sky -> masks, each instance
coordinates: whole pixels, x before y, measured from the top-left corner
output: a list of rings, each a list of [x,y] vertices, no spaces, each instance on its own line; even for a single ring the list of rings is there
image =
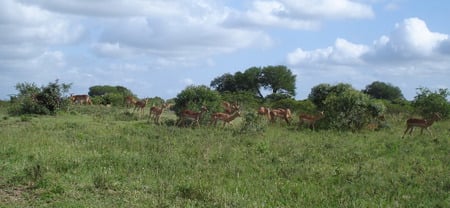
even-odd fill
[[[129,89],[140,98],[157,96],[166,99],[173,98],[189,85],[209,85],[213,79],[227,73],[242,72],[251,67],[262,67],[272,65],[286,65],[296,76],[296,100],[306,99],[312,88],[319,84],[326,83],[331,84],[348,83],[360,91],[375,81],[382,81],[400,88],[406,99],[412,100],[417,92],[417,88],[426,87],[432,90],[450,87],[450,28],[448,24],[450,17],[450,1],[444,0],[423,1],[418,0],[187,0],[0,0],[0,99],[7,99],[18,92],[15,88],[16,83],[33,83],[40,87],[57,80],[61,83],[73,83],[69,93],[87,94],[90,86],[101,85],[122,86]]]

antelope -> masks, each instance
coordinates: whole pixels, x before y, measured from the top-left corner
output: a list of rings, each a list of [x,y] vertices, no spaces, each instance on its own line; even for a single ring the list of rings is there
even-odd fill
[[[216,125],[218,120],[224,121],[223,122],[223,126],[224,128],[226,124],[230,124],[231,126],[231,122],[235,119],[241,115],[240,112],[241,111],[236,111],[231,114],[223,113],[215,113],[211,115],[211,120],[210,125],[214,124],[215,127]]]
[[[437,121],[441,119],[441,117],[439,113],[434,113],[432,118],[430,119],[425,119],[411,118],[406,121],[406,125],[407,127],[402,137],[403,139],[404,137],[408,131],[409,129],[409,134],[411,135],[414,128],[415,127],[420,127],[421,129],[421,134],[423,134],[423,130],[425,129],[429,132],[431,136],[433,136],[431,130],[430,132],[429,127],[436,121]]]
[[[199,121],[203,113],[208,111],[207,107],[206,106],[202,106],[200,112],[196,112],[189,110],[185,110],[181,112],[179,122],[178,120],[177,125],[179,125],[183,122],[184,124],[186,120],[191,120],[194,122],[190,124],[196,123],[199,128],[200,126]]]
[[[284,109],[280,108],[278,109],[274,109],[269,112],[272,123],[273,121],[274,123],[277,117],[282,118],[288,123],[286,124],[290,124],[290,120],[292,119],[292,115],[290,109],[288,108]]]
[[[139,115],[143,114],[144,112],[145,107],[148,101],[148,99],[143,99],[145,100],[140,100],[135,102],[134,104],[135,106],[133,110],[133,114],[136,110],[137,108],[139,112],[140,111]]]
[[[324,117],[324,112],[322,111],[317,114],[318,115],[301,114],[299,116],[299,127],[304,123],[308,124],[309,128],[313,130],[314,132],[315,128],[315,124],[316,122]]]
[[[164,103],[161,107],[153,106],[150,109],[148,121],[153,117],[155,123],[160,124],[159,120],[161,116],[161,115],[165,109],[169,107],[169,105],[168,103]]]
[[[236,102],[232,104],[226,101],[225,101],[221,104],[223,105],[225,109],[224,113],[231,114],[240,109],[240,107]]]
[[[71,94],[70,99],[72,102],[73,103],[87,104],[92,105],[92,102],[89,96],[87,95],[72,95]]]
[[[125,99],[125,103],[127,108],[128,108],[135,105],[136,101],[137,102],[135,98],[131,96],[127,96]]]
[[[260,107],[259,108],[257,112],[258,112],[258,115],[262,116],[266,116],[268,120],[271,120],[270,109],[271,108],[267,108],[262,106]]]

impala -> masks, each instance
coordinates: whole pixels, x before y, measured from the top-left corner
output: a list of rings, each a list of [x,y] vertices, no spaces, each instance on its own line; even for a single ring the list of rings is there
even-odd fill
[[[179,125],[183,122],[184,124],[186,121],[187,120],[192,120],[191,127],[193,123],[196,123],[198,127],[200,126],[199,121],[204,112],[207,112],[208,110],[206,106],[202,106],[200,112],[196,112],[189,110],[185,110],[180,113],[180,118],[178,122],[177,121],[177,125]]]
[[[270,109],[266,107],[262,106],[258,109],[257,113],[258,111],[258,115],[262,116],[266,116],[268,120],[271,120]]]
[[[133,114],[136,110],[137,108],[139,112],[140,111],[139,115],[143,114],[144,112],[145,107],[148,101],[148,99],[143,99],[145,100],[140,100],[135,102],[134,104],[135,106],[133,110]]]
[[[309,128],[313,130],[314,132],[315,128],[315,124],[316,122],[324,117],[324,112],[322,111],[317,114],[318,115],[301,114],[299,116],[299,127],[304,123],[308,124]]]
[[[132,107],[130,106],[134,106],[137,101],[134,97],[130,96],[127,96],[125,99],[125,103],[127,108]]]
[[[240,109],[240,106],[236,102],[232,104],[226,101],[225,101],[222,103],[225,109],[225,111],[224,112],[228,114],[231,114]]]
[[[153,106],[150,109],[148,121],[153,117],[155,123],[160,124],[159,118],[160,120],[161,115],[165,109],[169,107],[169,105],[168,103],[164,103],[161,107]]]
[[[214,124],[215,127],[216,125],[218,120],[224,121],[223,122],[223,126],[224,128],[226,124],[230,124],[231,126],[231,122],[235,119],[241,115],[240,112],[241,111],[236,111],[231,114],[223,113],[215,113],[211,115],[211,120],[210,125]]]
[[[282,118],[288,123],[286,124],[290,124],[290,120],[292,119],[292,115],[290,109],[288,108],[284,109],[280,108],[276,109],[272,109],[269,114],[272,122],[275,122],[276,118]]]
[[[92,102],[89,96],[87,95],[72,95],[71,94],[70,99],[72,102],[73,103],[87,104],[91,105],[92,103]]]
[[[441,119],[441,117],[439,113],[434,113],[432,118],[430,119],[425,119],[411,118],[406,121],[407,128],[406,129],[402,137],[403,138],[408,131],[409,129],[409,134],[411,135],[414,128],[415,127],[420,127],[421,129],[421,134],[423,134],[423,130],[425,129],[429,132],[431,136],[433,136],[431,131],[430,131],[428,127],[429,127],[436,121]]]

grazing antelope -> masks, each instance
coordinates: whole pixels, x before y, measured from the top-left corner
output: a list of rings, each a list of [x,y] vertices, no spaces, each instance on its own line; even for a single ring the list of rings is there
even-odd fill
[[[185,110],[180,113],[180,118],[177,123],[177,125],[181,125],[179,124],[184,123],[185,125],[186,120],[192,120],[191,127],[193,123],[196,123],[199,128],[200,126],[199,121],[204,112],[207,112],[208,110],[206,106],[202,106],[200,112],[196,112],[189,110]]]
[[[299,116],[299,128],[304,123],[308,124],[308,127],[314,131],[315,129],[315,124],[316,122],[324,117],[324,112],[322,111],[317,114],[318,115],[301,114]]]
[[[292,119],[292,115],[290,109],[288,108],[284,109],[281,108],[277,109],[272,109],[269,114],[272,122],[275,122],[276,118],[283,118],[286,122],[286,123],[290,125],[290,120]]]
[[[92,105],[92,102],[89,96],[87,95],[72,95],[71,94],[70,99],[73,102],[71,103],[87,104]]]
[[[153,117],[154,121],[156,124],[160,124],[159,118],[160,120],[161,115],[165,109],[169,107],[169,105],[168,103],[164,103],[161,107],[153,106],[150,109],[148,121]]]
[[[406,129],[402,137],[403,138],[408,131],[409,129],[409,134],[411,135],[414,128],[415,127],[420,127],[421,129],[421,134],[423,134],[423,130],[425,129],[429,132],[431,136],[433,136],[431,130],[430,132],[429,127],[436,121],[437,121],[441,119],[441,117],[439,113],[434,113],[432,118],[430,119],[423,119],[411,118],[406,121],[407,128]]]
[[[270,109],[266,107],[261,106],[261,108],[260,106],[257,112],[258,112],[258,115],[262,116],[266,116],[268,120],[271,120]]]
[[[133,114],[136,110],[137,108],[139,112],[139,116],[144,113],[144,111],[145,107],[148,102],[148,99],[143,99],[145,100],[140,100],[135,102],[134,104],[135,106],[133,110]]]
[[[226,124],[230,124],[231,126],[231,122],[238,117],[241,116],[240,111],[236,111],[231,114],[223,113],[215,113],[211,115],[211,120],[210,125],[214,124],[215,127],[216,125],[218,120],[224,121],[223,122],[223,126],[224,128]]]

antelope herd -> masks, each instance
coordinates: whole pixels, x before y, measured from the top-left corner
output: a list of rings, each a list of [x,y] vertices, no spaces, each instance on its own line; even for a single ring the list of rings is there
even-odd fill
[[[232,125],[232,121],[241,116],[240,107],[238,103],[232,103],[225,101],[221,104],[225,111],[212,113],[209,124],[211,126],[216,126],[219,121],[223,122],[223,128],[227,125]],[[291,111],[289,108],[276,108],[272,109],[262,106],[255,110],[257,114],[272,123],[275,123],[277,119],[283,119],[289,126],[293,119]],[[432,137],[433,135],[429,128],[435,122],[442,119],[440,113],[434,113],[430,119],[409,118],[406,122],[406,128],[401,138],[404,138],[407,133],[411,135],[414,128],[415,127],[421,128],[421,134],[423,134],[423,130],[427,130]],[[199,112],[187,109],[183,110],[180,114],[176,125],[185,126],[187,121],[191,121],[190,125],[200,126],[200,121],[204,113],[209,111],[206,106],[202,106]],[[314,132],[316,122],[325,117],[325,113],[322,111],[314,115],[310,114],[299,114],[298,119],[298,128],[302,127],[305,123]],[[140,118],[144,113],[145,108],[148,102],[148,99],[138,100],[131,96],[127,96],[124,101],[125,106],[128,108],[133,107],[132,113],[138,110]],[[148,123],[151,119],[156,124],[160,125],[160,119],[165,109],[170,108],[171,104],[165,103],[160,106],[151,106],[148,117]],[[69,98],[73,104],[78,104],[93,105],[89,95],[75,95],[71,94]],[[377,128],[378,124],[370,123],[366,128],[372,130]],[[381,121],[385,121],[384,115],[376,118]]]

